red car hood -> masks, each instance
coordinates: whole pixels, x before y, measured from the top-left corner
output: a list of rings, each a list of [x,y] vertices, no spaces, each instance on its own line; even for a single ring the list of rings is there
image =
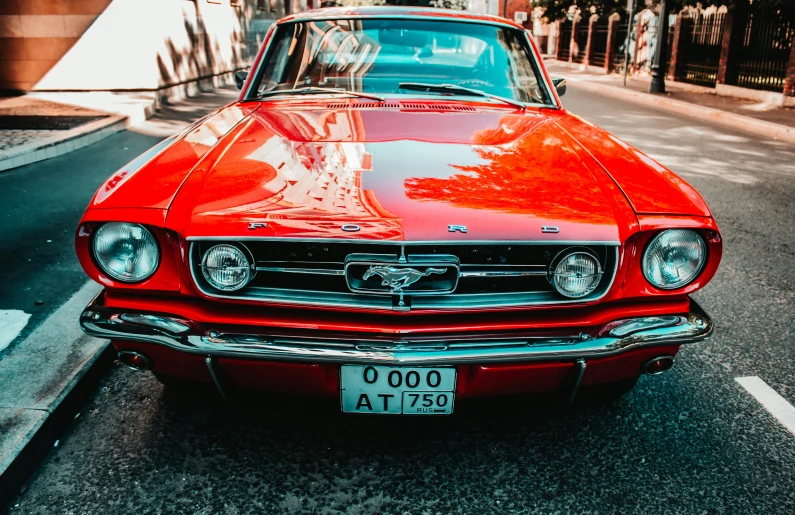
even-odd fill
[[[539,111],[515,114],[503,109],[427,111],[392,108],[349,109],[287,106],[273,103],[261,107],[223,137],[195,168],[178,193],[169,211],[167,225],[188,237],[335,237],[410,240],[517,240],[622,241],[636,222],[634,213],[617,186],[585,150],[557,124]],[[466,234],[449,232],[448,225],[466,226]],[[357,232],[342,231],[344,225],[360,226]],[[559,228],[557,233],[541,232],[546,226]],[[248,224],[266,224],[252,230]]]

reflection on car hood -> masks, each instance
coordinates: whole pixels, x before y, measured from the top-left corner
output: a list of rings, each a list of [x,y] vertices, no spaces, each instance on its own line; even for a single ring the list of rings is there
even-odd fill
[[[227,134],[194,170],[177,195],[169,213],[167,225],[189,237],[224,236],[347,237],[407,240],[518,240],[621,241],[635,221],[634,214],[616,185],[574,139],[540,112],[490,108],[461,111],[427,112],[388,108],[357,109],[329,106],[325,108],[283,108],[276,102],[257,110]],[[466,234],[449,232],[449,225],[466,226]],[[357,232],[341,231],[347,223],[361,227]],[[558,233],[541,232],[545,226],[558,228]],[[251,230],[249,223],[268,224]]]

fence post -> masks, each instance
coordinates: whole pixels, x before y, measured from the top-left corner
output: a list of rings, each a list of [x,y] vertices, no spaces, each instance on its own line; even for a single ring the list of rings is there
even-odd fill
[[[555,51],[555,60],[560,60],[560,52],[562,40],[561,36],[561,21],[557,20],[555,23],[556,32]]]
[[[686,38],[682,38],[681,34],[685,23],[683,15],[680,13],[676,16],[671,52],[671,57],[669,67],[669,75],[671,79],[675,81],[681,78],[681,57]]]
[[[743,39],[748,19],[748,8],[749,0],[737,0],[734,4],[729,6],[725,18],[719,63],[717,77],[717,83],[722,84],[735,84],[737,81],[739,53],[743,43]]]
[[[618,37],[618,27],[622,17],[617,13],[613,13],[609,18],[606,46],[605,67],[606,72],[609,73],[613,70]]]
[[[587,67],[590,63],[592,55],[593,47],[592,43],[593,35],[593,30],[597,20],[599,19],[598,15],[594,14],[589,19],[588,31],[587,40],[584,59],[583,60],[583,65]]]
[[[577,26],[580,18],[578,14],[572,21],[572,29],[569,48],[569,57],[568,62],[572,63],[575,53],[575,48],[577,49],[577,53],[579,53],[579,49],[577,46],[576,40]]]
[[[787,69],[786,79],[785,80],[783,94],[786,96],[795,96],[795,41],[793,41],[791,48]]]

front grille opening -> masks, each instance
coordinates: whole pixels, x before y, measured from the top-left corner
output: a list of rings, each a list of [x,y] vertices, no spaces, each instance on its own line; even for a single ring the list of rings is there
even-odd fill
[[[547,278],[551,264],[560,253],[575,246],[568,245],[521,243],[438,244],[434,243],[393,242],[261,240],[241,242],[198,241],[191,244],[191,263],[193,277],[200,290],[210,297],[248,299],[265,302],[311,306],[345,306],[369,309],[393,309],[399,297],[387,291],[371,292],[352,291],[346,278],[346,260],[350,255],[373,256],[378,262],[397,263],[401,255],[409,257],[409,267],[421,267],[420,262],[439,260],[444,267],[445,260],[455,259],[460,273],[454,292],[438,295],[434,293],[414,294],[404,292],[405,304],[413,309],[447,309],[516,307],[591,301],[603,297],[615,277],[618,257],[618,246],[601,244],[576,246],[590,250],[599,260],[604,271],[600,284],[593,293],[581,299],[567,299],[555,291]],[[204,279],[201,270],[201,257],[210,247],[222,243],[245,246],[254,258],[258,269],[252,281],[243,289],[233,292],[216,291]],[[349,273],[362,274],[363,266],[350,267]],[[438,275],[427,280],[432,282]]]

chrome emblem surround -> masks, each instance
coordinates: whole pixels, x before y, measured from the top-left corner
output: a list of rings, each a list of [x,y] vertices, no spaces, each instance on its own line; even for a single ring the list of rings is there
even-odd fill
[[[385,254],[349,254],[345,261],[345,277],[349,290],[354,293],[376,295],[393,295],[396,303],[393,309],[402,310],[410,309],[407,297],[422,295],[443,295],[453,293],[457,287],[460,274],[458,257],[451,255],[405,255],[405,249],[401,248],[400,256]],[[372,280],[375,276],[378,280]]]
[[[444,274],[448,268],[435,268],[431,267],[427,268],[422,272],[413,268],[399,267],[384,265],[372,265],[362,276],[362,280],[367,280],[376,275],[380,276],[382,279],[381,285],[390,287],[390,293],[402,293],[403,289],[415,283],[424,277],[427,277],[433,274]]]

